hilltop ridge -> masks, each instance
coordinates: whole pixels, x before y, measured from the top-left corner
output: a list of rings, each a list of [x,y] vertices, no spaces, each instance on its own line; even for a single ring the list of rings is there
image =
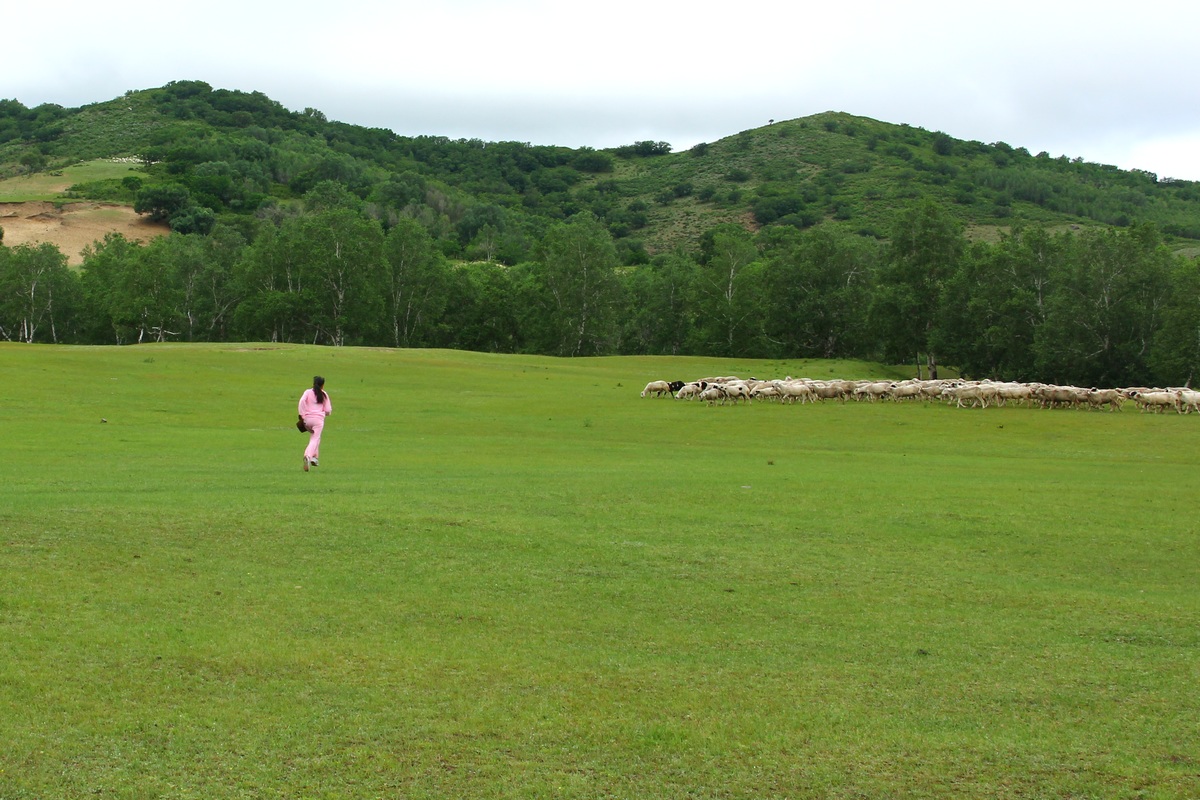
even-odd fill
[[[196,203],[220,218],[262,215],[294,201],[322,179],[343,183],[377,218],[423,217],[448,255],[471,258],[471,243],[486,225],[499,232],[495,256],[508,263],[526,256],[528,244],[548,223],[587,210],[606,223],[626,263],[638,263],[680,247],[692,249],[704,232],[721,223],[734,223],[755,231],[770,226],[802,228],[828,226],[872,238],[884,238],[898,211],[926,198],[946,206],[973,238],[994,240],[1001,232],[1020,225],[1125,227],[1136,222],[1153,222],[1181,249],[1200,243],[1200,184],[1044,153],[1033,155],[1020,145],[959,140],[941,132],[834,111],[769,123],[676,153],[662,142],[640,142],[602,150],[406,135],[328,120],[319,110],[290,111],[261,93],[216,89],[201,81],[178,81],[74,109],[45,105],[29,109],[12,100],[0,101],[0,177],[59,169],[90,159],[126,156],[142,161],[140,182],[109,179],[80,183],[59,199],[85,199],[133,205],[138,189],[157,183],[185,186]]]

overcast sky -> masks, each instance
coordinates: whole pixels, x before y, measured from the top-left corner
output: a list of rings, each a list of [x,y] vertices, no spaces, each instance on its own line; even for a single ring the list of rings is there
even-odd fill
[[[1196,0],[948,2],[865,2],[616,0],[579,4],[538,0],[349,0],[342,2],[248,0],[150,5],[109,0],[103,3],[12,3],[0,16],[4,29],[0,98],[14,98],[31,107],[47,101],[74,108],[176,80],[202,80],[218,88],[261,91],[290,109],[317,108],[333,120],[418,135],[605,148],[642,140],[667,141],[677,151],[763,125],[832,110],[944,132],[958,139],[997,142],[1177,178],[1200,180],[1200,9]]]

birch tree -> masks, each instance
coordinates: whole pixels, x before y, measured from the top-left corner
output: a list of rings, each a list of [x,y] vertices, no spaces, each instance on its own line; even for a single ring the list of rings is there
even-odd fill
[[[435,249],[432,238],[421,224],[412,219],[401,219],[387,234],[383,244],[387,312],[392,344],[396,347],[412,347],[430,344],[430,334],[442,317],[449,300],[449,270],[442,257]]]
[[[0,246],[0,338],[30,343],[37,341],[57,343],[60,339],[60,324],[69,317],[77,291],[77,280],[67,266],[67,258],[53,245],[45,243],[39,245],[22,244],[10,249]]]
[[[551,352],[563,356],[594,355],[609,352],[616,338],[616,308],[620,294],[620,286],[615,273],[617,255],[611,236],[594,214],[585,212],[550,228],[540,245],[541,258],[535,276],[544,291]]]

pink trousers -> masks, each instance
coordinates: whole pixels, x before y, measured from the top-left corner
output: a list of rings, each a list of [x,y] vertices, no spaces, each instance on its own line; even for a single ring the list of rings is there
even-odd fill
[[[324,415],[318,416],[308,416],[304,417],[305,423],[310,432],[310,438],[304,453],[305,457],[311,459],[319,459],[319,448],[324,422]]]

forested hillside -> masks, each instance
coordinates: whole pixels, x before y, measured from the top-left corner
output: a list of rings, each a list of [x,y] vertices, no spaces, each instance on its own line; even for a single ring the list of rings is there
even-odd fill
[[[76,184],[65,197],[126,203],[175,232],[145,245],[111,237],[89,249],[77,273],[52,246],[0,247],[0,337],[27,341],[276,340],[584,355],[615,353],[689,353],[776,357],[864,357],[919,364],[941,361],[974,375],[1094,384],[1183,383],[1200,364],[1200,283],[1194,258],[1200,239],[1200,185],[995,143],[965,142],[940,133],[836,113],[773,123],[680,153],[657,141],[599,150],[396,134],[329,121],[316,109],[293,113],[260,93],[219,90],[197,81],[182,81],[78,109],[0,101],[0,176],[59,170],[88,159],[134,157],[141,167],[121,177]]]

